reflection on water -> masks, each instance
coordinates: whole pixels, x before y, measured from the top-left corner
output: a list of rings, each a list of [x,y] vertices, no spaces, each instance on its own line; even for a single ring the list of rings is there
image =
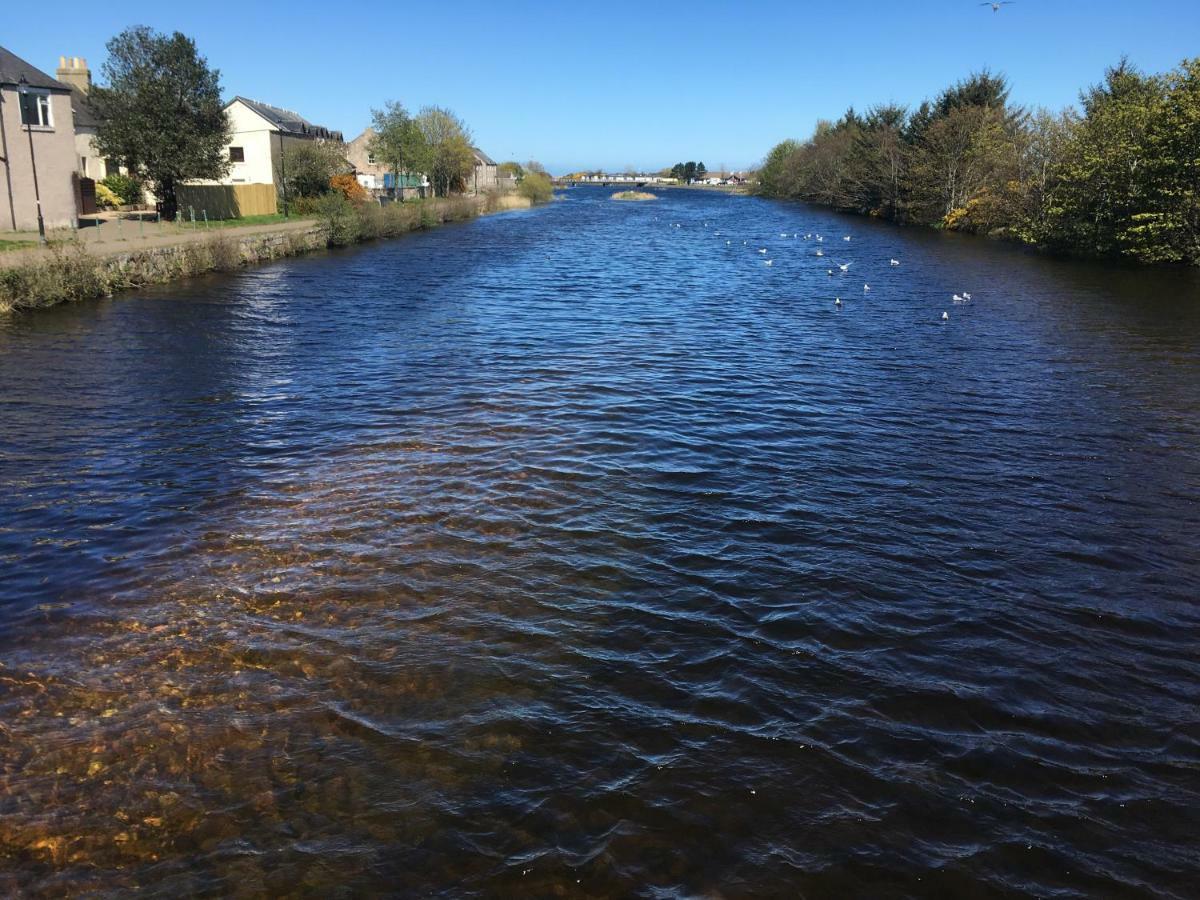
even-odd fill
[[[681,191],[636,207],[578,188],[562,204],[386,243],[0,323],[0,886],[6,894],[265,893],[485,896],[653,896],[1189,894],[1197,878],[1200,665],[1194,536],[1200,529],[1200,292],[1194,273],[1106,270],[785,205]],[[856,274],[830,275],[802,234],[855,237],[829,252]],[[940,323],[951,292],[974,296]]]

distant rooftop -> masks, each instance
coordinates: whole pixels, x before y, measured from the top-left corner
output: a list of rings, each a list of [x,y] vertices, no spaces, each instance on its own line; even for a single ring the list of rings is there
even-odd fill
[[[343,140],[343,133],[314,124],[295,112],[238,95],[234,97],[234,101],[240,101],[266,119],[282,132],[297,136],[321,138],[339,141]]]

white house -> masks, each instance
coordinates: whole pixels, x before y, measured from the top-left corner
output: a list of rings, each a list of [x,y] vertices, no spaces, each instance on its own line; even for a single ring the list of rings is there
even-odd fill
[[[297,113],[237,95],[225,108],[231,124],[232,133],[227,148],[231,163],[228,175],[217,181],[206,181],[197,183],[227,185],[250,184],[275,184],[281,149],[306,141],[326,141],[343,142],[343,134],[309,122]]]

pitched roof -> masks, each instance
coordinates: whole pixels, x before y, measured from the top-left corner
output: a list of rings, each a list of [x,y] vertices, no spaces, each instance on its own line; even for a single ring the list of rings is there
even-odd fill
[[[234,97],[233,102],[240,101],[265,119],[282,132],[296,136],[326,138],[341,141],[343,138],[341,133],[313,124],[295,112],[250,99],[240,95]]]
[[[487,154],[477,147],[473,147],[472,149],[477,161],[477,163],[487,165],[497,165],[494,160],[490,158]]]
[[[4,48],[0,46],[0,84],[9,85],[17,85],[23,75],[30,86],[64,93],[69,91],[68,87]]]
[[[71,103],[74,115],[74,122],[76,127],[95,128],[99,126],[100,120],[86,93],[76,86],[71,85]]]

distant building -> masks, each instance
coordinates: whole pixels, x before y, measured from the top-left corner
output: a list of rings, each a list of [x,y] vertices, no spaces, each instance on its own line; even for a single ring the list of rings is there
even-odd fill
[[[196,182],[200,184],[238,185],[243,184],[275,184],[281,149],[312,141],[343,143],[342,133],[309,122],[297,113],[237,95],[225,108],[230,121],[232,133],[226,150],[231,164],[228,174],[223,179]]]
[[[374,129],[368,128],[346,145],[346,159],[354,169],[357,180],[366,189],[374,193],[389,196],[395,196],[395,173],[378,161],[370,149],[370,144],[375,135]],[[429,181],[424,175],[417,173],[400,173],[399,182],[403,200],[427,196],[429,189]]]
[[[43,219],[48,228],[74,227],[78,217],[78,191],[76,181],[76,150],[71,88],[56,80],[4,48],[0,47],[0,222],[0,229],[33,230],[37,228],[37,209],[36,194],[40,193]],[[37,192],[33,181],[36,162]]]
[[[500,188],[499,179],[498,164],[479,148],[473,146],[474,162],[473,170],[467,181],[466,190],[471,193],[477,194],[492,190],[496,190]]]

